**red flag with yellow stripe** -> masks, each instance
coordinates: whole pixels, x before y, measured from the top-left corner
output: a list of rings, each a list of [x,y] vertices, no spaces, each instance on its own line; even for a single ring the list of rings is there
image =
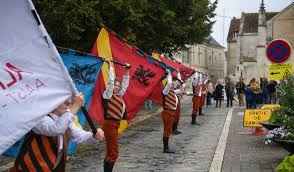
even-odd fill
[[[189,78],[196,72],[195,70],[188,67],[179,63],[180,62],[177,62],[162,56],[159,56],[160,60],[160,61],[177,70],[179,70],[179,71],[181,75],[181,79],[184,81],[185,81]]]
[[[157,87],[161,80],[162,76],[165,74],[165,70],[153,63],[148,60],[144,53],[140,52],[136,48],[129,45],[124,40],[118,39],[115,33],[107,31],[105,28],[102,28],[100,32],[92,50],[92,54],[96,56],[109,58],[112,60],[122,63],[127,63],[131,64],[130,75],[130,79],[129,86],[126,92],[123,97],[124,101],[126,105],[127,117],[127,121],[122,121],[123,127],[132,120],[140,109],[144,102],[153,90],[158,88]],[[108,65],[104,63],[95,86],[93,97],[90,106],[89,111],[92,118],[102,124],[104,120],[103,110],[102,103],[102,95],[105,89],[109,79],[108,76]],[[123,67],[114,63],[114,68],[116,77],[120,78],[124,75],[125,71]]]
[[[157,104],[161,104],[161,106],[163,102],[162,95],[162,91],[165,85],[166,85],[167,79],[166,77],[165,80],[164,78],[158,86],[158,89],[156,89],[151,93],[150,98],[153,102]],[[159,61],[161,61],[160,56],[160,55],[156,53],[152,53],[152,57]]]
[[[177,72],[175,71],[177,70],[180,72],[181,76],[181,80],[184,81],[188,79],[190,77],[195,73],[195,70],[183,65],[179,63],[168,59],[156,53],[152,53],[152,57],[164,63],[170,67],[171,67],[176,70],[174,70],[173,75],[173,76],[177,76]],[[163,82],[159,85],[159,89],[154,90],[150,96],[150,98],[154,103],[161,104],[163,103],[162,98],[162,90],[166,84],[167,80],[168,79],[165,79],[161,81]]]

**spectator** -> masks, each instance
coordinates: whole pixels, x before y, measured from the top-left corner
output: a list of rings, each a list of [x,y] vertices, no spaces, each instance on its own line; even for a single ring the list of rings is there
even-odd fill
[[[244,95],[246,86],[244,82],[244,80],[241,76],[238,83],[237,81],[236,87],[238,98],[239,103],[239,107],[245,106],[244,105]]]
[[[144,105],[145,109],[151,109],[152,107],[152,100],[151,99],[147,99],[146,101],[145,99]]]
[[[207,86],[207,96],[206,103],[207,107],[209,105],[211,105],[211,100],[213,92],[214,91],[212,82],[209,80],[208,79]]]
[[[213,95],[215,100],[216,100],[216,109],[219,105],[219,108],[221,108],[221,103],[223,95],[223,85],[221,84],[221,80],[219,80],[218,79],[217,84],[214,91]]]
[[[276,91],[276,86],[278,85],[276,81],[275,80],[271,80],[268,85],[269,99],[269,103],[274,104],[276,104],[277,100]]]
[[[263,78],[261,84],[259,85],[261,85],[262,101],[263,104],[269,104],[270,102],[270,97],[268,87],[268,80],[267,78]]]
[[[253,92],[252,103],[252,108],[256,109],[257,105],[257,101],[259,98],[259,96],[258,96],[261,92],[261,90],[259,84],[257,83],[255,78],[252,78],[250,82],[250,87]]]
[[[225,88],[227,99],[227,106],[225,107],[229,107],[229,104],[231,108],[233,104],[233,99],[235,86],[234,85],[230,78],[229,77],[225,86]]]
[[[249,83],[245,89],[245,92],[246,106],[247,109],[252,109],[253,105],[253,90],[252,92],[251,88]]]

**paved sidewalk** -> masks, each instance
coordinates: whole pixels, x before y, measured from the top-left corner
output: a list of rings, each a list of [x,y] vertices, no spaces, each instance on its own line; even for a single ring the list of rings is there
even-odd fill
[[[222,172],[273,172],[275,168],[282,160],[285,156],[290,154],[278,145],[274,143],[267,145],[264,144],[264,136],[250,135],[242,135],[238,132],[252,131],[252,128],[247,128],[243,127],[243,113],[244,109],[236,108],[233,111],[232,118],[230,126],[229,134],[227,142],[226,147],[222,169]]]

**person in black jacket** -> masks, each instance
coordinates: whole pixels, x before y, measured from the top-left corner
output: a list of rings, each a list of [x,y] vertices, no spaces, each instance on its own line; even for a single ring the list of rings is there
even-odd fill
[[[245,106],[244,105],[244,95],[246,86],[244,82],[244,80],[241,76],[239,79],[239,80],[236,85],[236,89],[238,97],[239,103],[239,107]]]
[[[213,93],[214,98],[216,101],[216,109],[219,105],[219,108],[221,108],[221,104],[223,93],[223,84],[222,86],[220,79],[219,81],[218,79],[217,84],[215,87],[214,94]]]
[[[269,102],[272,104],[276,104],[277,99],[276,92],[276,86],[278,85],[276,81],[275,80],[271,80],[268,85],[268,89],[270,100]]]

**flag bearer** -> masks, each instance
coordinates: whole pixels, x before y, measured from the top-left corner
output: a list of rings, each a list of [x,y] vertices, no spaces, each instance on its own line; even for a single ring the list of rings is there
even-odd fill
[[[184,84],[181,80],[181,76],[179,72],[179,70],[177,74],[177,79],[175,83],[175,87],[174,92],[175,92],[179,93],[177,94],[178,100],[179,101],[178,104],[176,111],[175,116],[174,122],[172,128],[172,133],[175,134],[181,134],[182,132],[177,129],[180,117],[181,109],[181,104],[180,99],[181,99],[183,95],[182,95],[184,91]]]
[[[201,94],[201,82],[200,77],[197,72],[196,74],[196,78],[195,76],[194,80],[192,84],[193,88],[193,96],[192,101],[193,103],[192,118],[191,124],[194,125],[200,125],[200,124],[197,119],[197,114],[200,106]]]
[[[122,97],[126,91],[128,87],[129,83],[129,71],[130,65],[128,64],[125,65],[125,74],[122,82],[118,79],[114,79],[114,70],[112,66],[112,62],[109,60],[104,60],[108,63],[109,69],[109,82],[106,89],[103,93],[103,97],[104,117],[105,119],[102,127],[104,132],[105,132],[106,148],[107,149],[106,156],[104,160],[104,172],[112,172],[115,163],[118,156],[118,129],[120,125],[120,120],[125,119],[127,116],[126,111],[126,107],[124,101]]]
[[[206,86],[207,81],[207,77],[202,77],[201,80],[201,96],[199,110],[199,115],[204,115],[202,112],[202,108],[205,104],[205,100],[207,92],[207,84]]]
[[[174,121],[176,113],[176,109],[177,109],[179,103],[179,99],[177,95],[176,94],[180,92],[175,92],[178,90],[174,90],[175,83],[172,79],[171,71],[167,70],[168,74],[167,79],[167,83],[162,92],[163,96],[163,110],[161,114],[164,126],[163,139],[163,143],[164,147],[163,152],[166,153],[174,153],[174,151],[170,149],[169,148],[169,137],[172,132],[172,128]]]
[[[59,106],[49,114],[40,120],[40,122],[27,134],[26,134],[24,142],[16,159],[14,165],[10,170],[12,172],[36,172],[47,172],[54,171],[61,172],[65,171],[65,167],[67,154],[67,145],[70,138],[75,142],[80,143],[97,143],[97,140],[101,140],[104,138],[104,134],[101,129],[97,129],[96,135],[94,135],[90,132],[87,132],[81,129],[74,124],[75,115],[84,103],[83,95],[80,93],[73,98],[73,103],[71,106],[71,100],[68,100]]]

